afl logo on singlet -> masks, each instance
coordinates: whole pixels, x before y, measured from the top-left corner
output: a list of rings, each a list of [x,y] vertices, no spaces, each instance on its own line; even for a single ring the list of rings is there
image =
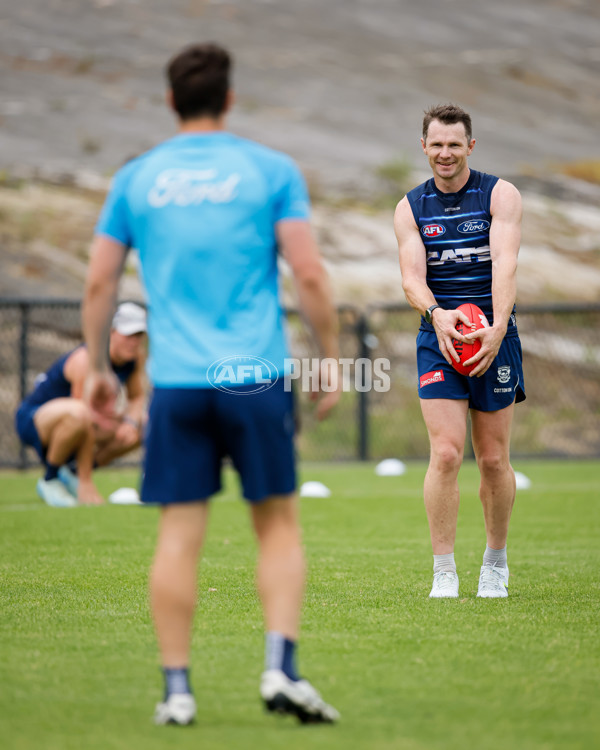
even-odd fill
[[[486,220],[470,220],[462,223],[458,225],[457,230],[461,233],[468,234],[472,234],[486,231],[490,227],[490,223]]]
[[[442,225],[436,224],[427,224],[429,225],[424,225],[421,229],[422,234],[426,237],[430,238],[439,236],[445,233],[446,229]]]

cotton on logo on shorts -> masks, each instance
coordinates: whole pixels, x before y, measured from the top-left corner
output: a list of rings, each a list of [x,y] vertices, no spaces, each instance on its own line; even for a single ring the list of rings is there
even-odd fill
[[[422,388],[426,386],[434,383],[441,382],[445,380],[443,371],[437,370],[438,371],[433,371],[423,374],[420,378],[420,387]]]

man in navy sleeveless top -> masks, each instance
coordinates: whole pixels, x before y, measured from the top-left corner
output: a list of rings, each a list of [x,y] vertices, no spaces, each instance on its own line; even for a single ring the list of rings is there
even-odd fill
[[[507,597],[509,573],[506,552],[509,522],[515,496],[515,479],[508,455],[514,404],[525,399],[521,350],[515,315],[516,271],[521,232],[521,199],[516,187],[502,179],[470,169],[467,161],[474,148],[469,114],[454,104],[433,107],[425,115],[421,142],[434,176],[407,194],[396,207],[395,222],[403,284],[407,300],[422,316],[417,341],[419,396],[431,446],[430,461],[424,484],[424,497],[430,530],[434,560],[433,598],[458,597],[459,583],[454,556],[454,549],[459,502],[458,473],[463,457],[469,409],[471,417],[473,447],[481,476],[480,497],[483,507],[487,541],[479,577],[478,596],[485,598]],[[481,349],[467,364],[477,363],[469,376],[460,375],[451,367],[451,360],[459,361],[452,340],[481,339]],[[469,319],[457,307],[469,301],[481,307],[490,326],[462,337],[455,328],[459,320],[469,325]]]
[[[34,389],[21,403],[15,417],[17,433],[24,444],[35,448],[46,468],[45,476],[37,482],[37,492],[46,503],[55,507],[70,507],[78,504],[96,504],[104,502],[92,479],[92,467],[107,465],[116,458],[129,452],[140,445],[145,404],[144,374],[146,315],[143,307],[132,302],[123,302],[114,315],[108,348],[110,365],[121,386],[119,411],[111,420],[97,412],[92,412],[83,400],[83,388],[89,365],[89,354],[85,346],[79,346],[56,360],[48,370],[37,378]],[[76,463],[76,475],[68,465],[73,459]]]
[[[206,527],[209,498],[220,490],[222,458],[229,456],[241,479],[244,497],[248,500],[259,547],[258,584],[266,620],[266,659],[259,692],[268,710],[294,714],[302,721],[333,722],[339,713],[323,701],[316,690],[296,673],[295,654],[304,581],[304,567],[297,508],[292,394],[282,384],[289,357],[279,290],[278,257],[285,258],[293,274],[301,307],[313,329],[322,357],[338,359],[337,320],[325,271],[310,230],[308,193],[300,171],[288,156],[225,131],[225,119],[233,100],[229,82],[231,59],[228,52],[214,43],[191,46],[175,56],[168,66],[169,101],[179,120],[179,133],[118,171],[96,229],[84,303],[84,329],[93,367],[89,381],[89,402],[109,412],[114,398],[114,380],[108,373],[105,349],[110,310],[128,248],[137,250],[149,309],[149,374],[153,389],[145,447],[142,501],[161,505],[160,533],[151,578],[151,597],[165,679],[165,698],[156,706],[155,723],[191,724],[197,709],[189,681],[190,642],[196,594],[197,562]],[[316,415],[325,416],[338,400],[340,391],[324,380]],[[239,361],[242,378],[217,389],[216,368],[225,360],[232,372]],[[268,361],[276,374],[267,389],[259,368]]]

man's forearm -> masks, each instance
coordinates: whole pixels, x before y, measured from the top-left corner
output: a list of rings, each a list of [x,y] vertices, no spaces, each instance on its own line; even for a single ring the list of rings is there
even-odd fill
[[[331,294],[325,273],[320,277],[314,277],[297,281],[297,291],[300,308],[315,336],[320,352],[323,357],[339,359],[339,351],[338,333],[339,329],[337,314],[331,300]]]
[[[89,352],[91,369],[98,371],[106,370],[108,366],[108,344],[109,340],[111,315],[116,303],[117,294],[116,290],[102,290],[102,292],[88,289],[83,300],[82,315],[82,322],[84,337]]]
[[[499,264],[493,270],[492,292],[494,325],[504,328],[508,325],[508,321],[513,309],[516,298],[516,261],[509,260]]]
[[[90,368],[97,371],[108,370],[108,345],[112,315],[116,304],[120,277],[127,249],[118,243],[102,236],[97,236],[93,243],[82,308],[82,321],[83,331],[90,358]]]
[[[436,303],[436,299],[427,284],[418,282],[403,283],[403,289],[407,300],[410,305],[422,315],[423,315],[428,308]]]

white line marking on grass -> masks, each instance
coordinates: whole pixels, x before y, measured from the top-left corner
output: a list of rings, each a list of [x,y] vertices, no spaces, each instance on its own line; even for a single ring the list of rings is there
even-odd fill
[[[29,510],[39,510],[46,507],[45,505],[23,504],[21,505],[16,505],[0,506],[0,512],[28,511]]]

